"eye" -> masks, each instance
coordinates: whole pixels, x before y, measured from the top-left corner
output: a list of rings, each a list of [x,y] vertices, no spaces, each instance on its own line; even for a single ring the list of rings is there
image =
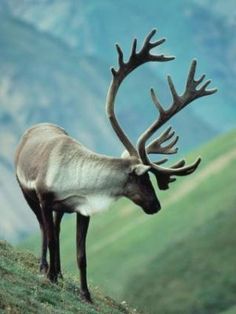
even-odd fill
[[[134,173],[132,172],[130,173],[129,173],[128,177],[128,181],[134,181],[135,177],[136,177]]]

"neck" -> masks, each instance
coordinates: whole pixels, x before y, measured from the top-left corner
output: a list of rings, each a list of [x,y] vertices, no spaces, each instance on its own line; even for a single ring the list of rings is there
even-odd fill
[[[90,154],[89,158],[85,156],[84,160],[79,160],[77,165],[79,185],[85,187],[86,185],[87,190],[96,191],[96,193],[103,193],[110,196],[114,197],[118,197],[123,196],[123,190],[127,180],[131,163],[131,159],[114,158],[96,154]]]

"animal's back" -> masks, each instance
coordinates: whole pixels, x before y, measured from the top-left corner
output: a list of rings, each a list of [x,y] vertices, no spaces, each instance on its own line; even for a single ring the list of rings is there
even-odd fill
[[[27,194],[32,199],[40,198],[50,196],[53,210],[57,210],[57,207],[63,207],[63,210],[69,212],[78,211],[85,215],[91,215],[92,213],[106,209],[115,198],[111,193],[110,188],[112,186],[113,178],[117,173],[118,160],[114,159],[115,166],[111,167],[112,159],[101,155],[95,154],[86,148],[81,144],[72,138],[61,128],[50,124],[39,124],[27,130],[23,136],[17,149],[15,161],[16,167],[16,176],[24,194]],[[123,174],[120,179],[123,183]],[[107,168],[103,166],[107,164]]]
[[[55,125],[46,123],[42,123],[36,125],[29,129],[24,133],[18,146],[16,151],[15,160],[16,174],[18,179],[23,187],[26,183],[26,177],[28,182],[27,185],[35,180],[39,172],[43,174],[48,158],[52,151],[59,141],[69,137],[65,130]]]

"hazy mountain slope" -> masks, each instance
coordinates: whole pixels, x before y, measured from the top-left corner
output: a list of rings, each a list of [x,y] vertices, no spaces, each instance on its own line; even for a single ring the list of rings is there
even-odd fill
[[[144,8],[141,3],[135,3],[131,0],[124,3],[114,3],[106,0],[90,3],[82,1],[79,3],[75,1],[66,2],[36,3],[18,5],[14,0],[8,3],[9,11],[18,18],[32,24],[37,28],[58,38],[71,47],[76,48],[80,55],[94,55],[103,60],[109,65],[114,63],[114,52],[112,48],[115,41],[121,42],[126,52],[129,50],[131,38],[136,34],[141,39],[152,27],[158,27],[163,35],[167,37],[168,41],[162,51],[176,55],[177,60],[160,67],[151,66],[153,72],[162,74],[173,73],[178,86],[182,89],[183,85],[179,83],[185,79],[188,64],[193,57],[198,57],[200,64],[200,68],[213,78],[215,84],[219,87],[220,93],[194,106],[189,110],[194,112],[210,125],[213,130],[226,130],[233,126],[235,121],[232,117],[235,112],[235,106],[232,107],[232,99],[225,100],[225,91],[228,85],[224,83],[225,77],[222,77],[222,69],[229,79],[231,77],[232,61],[227,54],[224,58],[225,62],[221,63],[223,51],[221,42],[224,38],[225,51],[231,51],[234,43],[229,38],[234,31],[222,17],[212,13],[210,5],[200,6],[194,2],[184,1],[179,2],[167,1],[164,6],[156,1],[152,1]],[[144,96],[139,96],[139,103],[144,105]],[[152,84],[158,88],[158,84],[150,80],[148,87]],[[181,131],[183,123],[179,123],[181,135],[186,133]],[[126,22],[120,23],[120,14]],[[136,101],[132,108],[138,109]],[[217,29],[217,34],[213,33],[212,29]],[[122,112],[126,112],[126,108],[121,107]],[[204,132],[207,137],[209,129]],[[147,90],[144,85],[142,90]],[[160,85],[159,90],[164,88]],[[199,143],[197,139],[195,146]],[[224,103],[224,110],[221,108]],[[179,15],[175,14],[178,10]]]
[[[78,2],[54,2],[38,4],[33,3],[4,1],[0,1],[0,45],[1,49],[0,72],[0,166],[4,175],[0,177],[1,191],[1,202],[4,206],[4,218],[0,223],[0,237],[10,240],[15,240],[18,236],[35,230],[34,217],[20,195],[14,176],[13,168],[14,152],[19,138],[26,128],[37,122],[47,121],[61,125],[71,134],[91,148],[99,152],[119,155],[122,150],[121,145],[112,132],[104,113],[104,106],[106,93],[111,75],[109,69],[110,64],[116,64],[116,53],[114,47],[114,42],[119,39],[127,52],[132,37],[137,34],[140,39],[157,23],[151,11],[152,19],[142,28],[132,28],[144,17],[139,14],[140,8],[136,8],[136,17],[132,17],[133,26],[126,28],[128,32],[124,34],[124,25],[120,31],[115,26],[118,21],[115,12],[116,6],[109,2],[104,1],[96,5],[81,2],[82,8],[78,10],[77,6]],[[163,73],[169,69],[168,63],[158,65],[147,65],[127,79],[118,96],[118,103],[117,114],[131,138],[136,141],[141,132],[153,121],[157,114],[150,98],[148,90],[152,86],[157,87],[158,94],[165,105],[169,103],[169,94]],[[213,125],[199,117],[190,107],[173,120],[173,124],[181,138],[179,145],[185,150],[189,150],[216,135],[221,130],[221,125]],[[172,47],[175,54],[175,46],[169,42],[159,50],[169,54]],[[212,110],[212,104],[203,100],[193,105],[200,108],[206,106]],[[128,1],[126,9],[122,8],[125,17],[132,9],[132,3]],[[178,62],[173,62],[174,67],[172,74],[176,68],[175,82],[178,77],[179,68],[174,66]],[[73,44],[66,40],[71,36],[79,41]],[[107,23],[100,27],[100,23],[109,17],[110,28]],[[181,82],[187,71],[187,64],[185,62]],[[68,7],[67,15],[60,4]],[[40,27],[39,22],[49,27]],[[64,32],[61,30],[68,24]],[[90,44],[97,48],[89,48]],[[8,189],[13,193],[5,193]],[[74,24],[72,23],[71,16],[73,16]],[[175,38],[172,43],[177,44]],[[83,19],[79,22],[81,14]]]
[[[90,58],[81,58],[59,41],[34,29],[28,25],[12,18],[8,16],[2,15],[1,20],[0,38],[2,47],[0,64],[1,68],[1,115],[9,116],[13,122],[10,126],[14,125],[17,138],[22,134],[18,131],[22,132],[26,127],[40,121],[50,121],[53,123],[59,123],[69,131],[74,133],[80,137],[81,141],[88,142],[88,145],[95,147],[98,140],[102,146],[102,140],[108,142],[107,145],[112,145],[110,132],[106,131],[107,125],[104,112],[104,96],[106,87],[105,66],[103,71],[100,66],[96,66],[96,61],[94,58],[92,68]],[[95,134],[99,132],[100,138],[92,137],[88,134]],[[2,123],[6,122],[2,117]]]
[[[130,46],[130,39],[135,35],[143,36],[154,27],[160,29],[161,34],[168,38],[168,43],[163,51],[176,55],[177,61],[160,69],[152,69],[159,73],[174,73],[177,82],[182,82],[186,76],[183,70],[194,56],[199,60],[201,69],[214,79],[214,84],[219,87],[219,94],[215,97],[207,100],[204,106],[195,106],[191,109],[214,128],[224,130],[234,127],[235,123],[236,110],[234,105],[235,99],[233,91],[233,84],[236,73],[234,53],[236,48],[236,42],[234,38],[236,27],[235,18],[233,13],[234,2],[230,1],[226,4],[219,0],[213,7],[211,1],[192,1],[184,0],[176,2],[170,1],[163,2],[154,0],[150,1],[144,6],[142,2],[127,1],[113,2],[106,0],[90,2],[84,1],[71,1],[67,2],[63,1],[35,4],[20,4],[14,0],[10,0],[8,4],[9,11],[20,19],[27,21],[36,27],[59,38],[72,47],[79,48],[82,54],[95,55],[112,65],[114,58],[113,52],[110,48],[115,41],[121,42],[123,47],[128,51]],[[119,17],[122,16],[122,24]]]
[[[201,153],[203,160],[201,167],[195,174],[177,181],[168,192],[159,193],[163,209],[158,215],[152,217],[143,214],[141,210],[126,200],[122,200],[114,205],[110,212],[92,217],[88,241],[88,253],[89,277],[117,298],[130,300],[135,307],[138,303],[140,308],[145,308],[145,313],[150,311],[155,313],[154,309],[158,309],[160,297],[160,312],[173,313],[196,313],[209,313],[219,313],[232,305],[232,290],[235,285],[235,278],[232,274],[232,268],[235,263],[233,219],[236,201],[235,191],[236,147],[236,133],[235,131],[212,142],[191,155],[188,160]],[[75,263],[75,219],[72,215],[63,221],[61,238],[62,246],[63,262],[68,270],[78,273]],[[39,237],[33,237],[23,244],[24,247],[30,248],[35,252],[39,252]],[[198,271],[203,273],[197,277],[197,268],[203,266]],[[177,301],[180,308],[173,308]],[[211,279],[205,280],[207,272]],[[205,258],[208,250],[211,257]],[[194,289],[189,288],[192,284]]]

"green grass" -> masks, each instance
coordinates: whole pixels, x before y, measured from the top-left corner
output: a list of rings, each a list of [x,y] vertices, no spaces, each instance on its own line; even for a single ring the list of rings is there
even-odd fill
[[[236,303],[232,296],[232,290],[236,291],[236,279],[232,272],[232,265],[236,265],[235,250],[234,214],[236,207],[235,178],[236,163],[235,156],[226,160],[236,146],[236,132],[232,132],[215,140],[187,157],[191,161],[199,154],[203,157],[203,161],[197,172],[189,177],[181,178],[171,186],[171,190],[164,192],[158,192],[162,205],[162,210],[158,215],[152,216],[144,215],[140,209],[128,201],[122,200],[116,203],[110,212],[95,216],[92,221],[88,238],[88,257],[89,277],[94,283],[119,300],[127,300],[135,307],[142,309],[147,313],[220,313],[228,310],[235,311],[233,307]],[[75,259],[75,217],[72,215],[63,221],[61,240],[62,244],[63,263],[66,270],[77,274]],[[39,237],[34,236],[24,243],[24,247],[30,248],[39,253]]]
[[[206,222],[182,239],[173,241],[172,245],[169,245],[166,250],[152,258],[145,267],[129,280],[129,284],[126,287],[127,294],[132,288],[132,294],[128,300],[149,313],[156,313],[157,308],[162,313],[197,313],[202,314],[219,313],[227,309],[236,304],[236,281],[235,274],[236,256],[235,252],[236,242],[236,221],[235,208],[232,207],[230,211],[225,211],[214,216],[211,220]],[[143,283],[140,286],[134,283]],[[143,287],[150,287],[147,289],[143,290]]]
[[[119,304],[110,298],[103,295],[98,288],[92,288],[94,304],[90,305],[82,301],[79,296],[78,282],[71,276],[66,275],[64,280],[62,280],[57,284],[51,284],[45,277],[38,274],[38,259],[29,252],[16,250],[4,241],[0,241],[0,313],[70,313],[92,314],[105,313],[135,313],[137,311],[129,310],[127,306]]]

